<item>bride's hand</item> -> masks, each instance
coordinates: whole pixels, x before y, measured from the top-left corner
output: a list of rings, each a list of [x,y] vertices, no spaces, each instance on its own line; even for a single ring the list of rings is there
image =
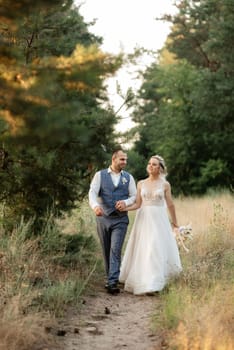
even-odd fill
[[[126,207],[126,205],[124,201],[117,201],[115,207],[116,209],[120,211],[124,211]]]

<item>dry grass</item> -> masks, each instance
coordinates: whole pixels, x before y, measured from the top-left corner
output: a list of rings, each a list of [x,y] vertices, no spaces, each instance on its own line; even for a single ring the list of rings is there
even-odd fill
[[[30,222],[26,223],[22,221],[14,231],[6,233],[3,229],[0,229],[0,350],[32,350],[59,349],[58,345],[53,348],[56,338],[48,330],[47,324],[53,325],[53,332],[58,326],[57,321],[66,311],[66,307],[72,304],[76,308],[79,304],[81,295],[94,268],[94,264],[90,265],[91,257],[96,253],[91,248],[90,240],[85,240],[85,223],[79,219],[84,214],[80,212],[66,218],[62,224],[66,229],[65,235],[54,225],[49,223],[45,231],[40,237],[28,239],[24,237],[30,237]],[[72,251],[66,252],[66,239],[74,234],[76,239],[80,231],[82,234],[82,240],[73,242]]]
[[[234,220],[232,220],[234,213],[234,197],[228,193],[224,193],[211,196],[197,197],[192,197],[176,198],[174,202],[177,210],[178,221],[180,225],[184,225],[192,222],[193,232],[196,234],[205,233],[210,226],[214,219],[214,205],[221,205],[224,210],[227,214],[229,218],[230,229],[234,232]]]
[[[47,349],[52,343],[50,336],[45,332],[45,325],[47,321],[42,314],[35,313],[29,313],[29,307],[38,291],[32,287],[34,283],[41,273],[42,262],[38,253],[37,240],[32,240],[24,241],[24,233],[29,229],[29,225],[21,223],[8,237],[2,230],[0,237],[0,318],[0,350],[32,350]]]
[[[59,220],[58,223],[61,229],[64,234],[74,234],[82,228],[82,230],[90,234],[94,234],[96,237],[96,221],[94,213],[90,208],[88,202],[88,200],[84,200],[80,208],[78,209],[74,209],[71,213],[71,215],[64,214],[64,220]]]
[[[166,328],[167,349],[180,350],[230,350],[234,348],[234,315],[233,311],[234,293],[233,285],[234,249],[234,197],[229,194],[219,195],[207,196],[203,198],[187,198],[175,200],[177,211],[178,220],[180,224],[192,223],[194,239],[188,243],[190,250],[189,254],[181,249],[181,256],[184,270],[179,279],[171,283],[167,292],[162,295],[162,307],[161,314],[154,317],[154,327],[163,329],[163,333]]]
[[[184,320],[178,324],[173,340],[171,343],[179,349],[193,350],[197,349],[208,350],[214,349],[217,350],[226,349],[224,350],[233,349],[233,336],[234,332],[233,321],[233,294],[231,290],[224,290],[223,285],[217,285],[213,290],[211,295],[204,294],[203,298],[202,298],[193,305],[191,304],[184,312]]]
[[[158,333],[159,326],[165,332],[169,350],[230,350],[234,347],[233,336],[233,296],[234,198],[228,194],[196,198],[179,198],[175,200],[179,224],[184,225],[191,222],[193,229],[194,239],[189,243],[190,253],[181,250],[181,256],[184,268],[179,280],[172,282],[168,291],[162,294],[162,307],[161,314],[156,316],[155,325]],[[41,255],[37,240],[24,241],[25,234],[31,228],[22,222],[14,233],[6,237],[2,231],[0,234],[0,350],[33,350],[52,349],[51,335],[46,332],[46,325],[56,323],[54,312],[48,306],[60,309],[67,303],[76,303],[76,295],[85,285],[76,280],[78,272],[76,264],[75,270],[59,265],[57,259],[61,254],[61,244],[57,240],[57,236],[52,227],[48,228],[46,247],[48,256]],[[95,218],[85,202],[81,209],[73,212],[72,216],[65,218],[60,227],[65,235],[76,234],[81,231],[96,236],[96,229]],[[79,268],[84,276],[94,268],[86,263],[84,269]],[[135,215],[133,211],[130,215],[129,232]],[[86,256],[82,250],[82,265]],[[97,256],[101,253],[98,244]],[[58,255],[54,260],[54,253]]]
[[[14,319],[9,319],[9,320],[4,317],[0,322],[0,350],[42,350],[51,349],[54,344],[54,339],[47,334],[44,327],[40,324],[42,323],[45,324],[45,320],[40,319],[36,315],[32,316],[23,318],[22,316]]]

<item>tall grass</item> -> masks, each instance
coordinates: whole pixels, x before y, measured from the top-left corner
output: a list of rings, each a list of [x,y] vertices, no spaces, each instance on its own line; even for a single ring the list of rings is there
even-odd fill
[[[190,253],[180,250],[183,267],[183,272],[176,281],[171,281],[167,290],[161,294],[162,306],[160,312],[155,313],[153,325],[154,330],[161,330],[165,337],[168,349],[179,350],[230,350],[234,348],[234,340],[233,303],[234,295],[233,291],[234,243],[234,198],[229,194],[207,196],[202,198],[189,198],[179,199],[175,201],[180,224],[192,223],[193,228],[194,240],[189,242]]]
[[[90,231],[93,231],[92,225],[87,229],[86,224],[90,217],[86,202],[81,209],[73,212],[71,216],[55,223],[53,217],[48,217],[47,224],[43,227],[40,235],[36,237],[32,236],[30,231],[34,220],[26,222],[22,219],[12,232],[6,232],[3,228],[3,224],[0,230],[0,350],[34,350],[48,347],[52,341],[52,337],[46,330],[48,324],[56,324],[57,320],[64,315],[69,305],[79,307],[82,294],[98,264],[96,240]]]
[[[41,348],[47,348],[55,341],[46,331],[48,323],[56,326],[58,318],[64,314],[69,305],[78,307],[82,294],[87,286],[92,284],[95,279],[100,277],[102,262],[100,246],[96,241],[96,229],[95,218],[86,200],[79,210],[74,210],[72,214],[55,223],[49,218],[39,237],[28,239],[32,222],[21,221],[12,232],[6,232],[0,226],[0,350],[35,350]],[[192,223],[194,238],[189,244],[190,252],[180,251],[184,269],[178,280],[170,282],[168,289],[160,295],[162,307],[155,315],[153,327],[157,332],[161,330],[166,340],[169,349],[177,350],[228,350],[233,348],[233,269],[234,201],[232,196],[228,194],[207,196],[202,198],[179,198],[175,200],[179,224]],[[133,221],[135,213],[131,212],[129,230]]]

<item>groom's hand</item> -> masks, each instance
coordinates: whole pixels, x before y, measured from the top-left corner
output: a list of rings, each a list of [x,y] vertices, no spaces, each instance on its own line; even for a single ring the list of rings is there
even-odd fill
[[[126,205],[124,201],[123,200],[121,201],[117,201],[115,207],[116,209],[120,211],[124,211],[124,210],[126,207]]]
[[[102,216],[104,214],[103,210],[100,206],[96,206],[94,209],[94,211],[97,217],[98,216]]]

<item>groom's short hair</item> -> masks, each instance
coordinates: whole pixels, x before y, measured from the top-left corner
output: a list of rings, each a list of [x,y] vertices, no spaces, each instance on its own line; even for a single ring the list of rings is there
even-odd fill
[[[126,153],[125,149],[124,151],[122,147],[118,147],[116,148],[112,151],[112,157],[117,155],[118,152],[123,151],[121,152]]]

